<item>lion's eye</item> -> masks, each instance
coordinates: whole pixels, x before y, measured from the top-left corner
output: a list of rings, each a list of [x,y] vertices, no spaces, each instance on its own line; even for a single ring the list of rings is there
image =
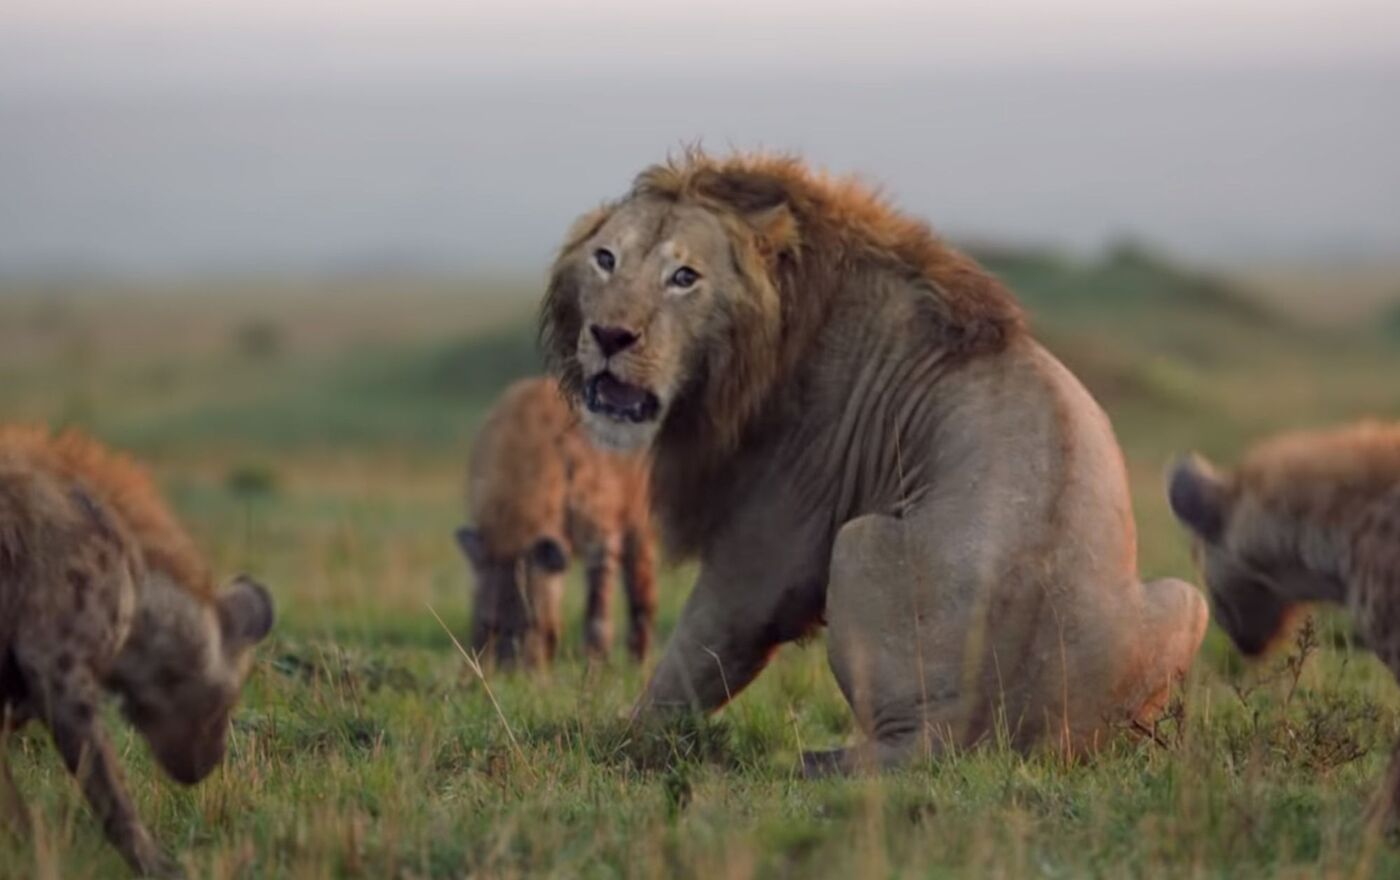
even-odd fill
[[[670,278],[668,284],[673,287],[684,289],[692,287],[701,277],[697,271],[688,266],[682,266],[675,271]]]
[[[614,269],[616,264],[616,258],[612,251],[605,248],[598,248],[593,255],[596,263],[603,271],[611,273]]]

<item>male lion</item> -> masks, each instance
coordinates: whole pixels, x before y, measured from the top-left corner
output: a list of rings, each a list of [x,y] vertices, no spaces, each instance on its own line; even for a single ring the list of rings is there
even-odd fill
[[[803,757],[809,772],[900,764],[921,753],[983,741],[1003,722],[1010,742],[1021,748],[1048,737],[1067,752],[1095,746],[1115,724],[1151,719],[1192,661],[1208,619],[1198,591],[1176,579],[1140,584],[1124,464],[1105,415],[1072,375],[1026,333],[1020,308],[995,279],[860,185],[812,174],[795,159],[741,156],[723,160],[692,154],[641,173],[627,195],[578,221],[556,262],[542,309],[541,336],[554,373],[583,406],[583,421],[599,440],[621,448],[652,448],[654,504],[671,547],[701,559],[700,577],[636,711],[718,708],[755,678],[777,646],[827,624],[830,666],[870,740],[857,748]]]
[[[645,461],[601,450],[590,444],[552,378],[520,380],[505,391],[490,412],[474,443],[467,486],[470,526],[459,529],[456,537],[476,576],[471,646],[479,655],[494,650],[496,661],[511,665],[522,652],[528,664],[537,665],[553,660],[561,629],[559,606],[570,553],[584,560],[587,589],[584,633],[586,650],[594,657],[606,656],[611,643],[610,598],[613,574],[620,569],[631,612],[627,647],[638,661],[648,652],[655,613],[654,541],[648,512]]]
[[[1288,619],[1307,602],[1343,604],[1351,613],[1362,639],[1394,674],[1400,678],[1400,424],[1364,423],[1337,429],[1286,435],[1266,441],[1248,452],[1234,472],[1220,472],[1199,456],[1184,457],[1174,466],[1169,483],[1169,501],[1176,516],[1194,535],[1204,575],[1219,622],[1242,653],[1258,656],[1287,629]],[[1400,744],[1396,746],[1376,814],[1394,821],[1400,804]]]
[[[107,836],[136,871],[150,875],[179,875],[180,869],[159,849],[136,813],[98,711],[103,694],[110,690],[121,697],[123,713],[149,744],[159,765],[177,781],[191,786],[216,769],[226,750],[230,716],[249,667],[252,647],[266,636],[274,622],[272,602],[264,587],[240,577],[220,593],[193,544],[164,505],[143,469],[75,432],[54,437],[39,428],[0,427],[0,735],[35,716],[47,724],[64,763],[78,779]],[[28,818],[0,753],[0,792],[23,828]]]

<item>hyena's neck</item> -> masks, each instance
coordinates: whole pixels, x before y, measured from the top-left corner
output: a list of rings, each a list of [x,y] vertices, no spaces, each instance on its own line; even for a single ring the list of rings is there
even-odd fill
[[[209,604],[160,573],[151,571],[140,588],[127,637],[116,659],[109,682],[120,691],[141,687],[153,679],[176,672],[188,673],[204,669],[218,644],[219,633],[216,615]]]
[[[1396,486],[1386,495],[1367,507],[1353,530],[1347,556],[1346,581],[1351,591],[1370,591],[1383,590],[1400,598],[1400,486]]]

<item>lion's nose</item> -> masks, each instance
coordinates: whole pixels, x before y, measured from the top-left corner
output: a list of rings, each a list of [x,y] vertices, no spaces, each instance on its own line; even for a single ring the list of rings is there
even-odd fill
[[[625,350],[635,344],[639,338],[637,334],[624,327],[611,326],[607,327],[591,324],[589,328],[592,335],[605,357],[610,357]]]

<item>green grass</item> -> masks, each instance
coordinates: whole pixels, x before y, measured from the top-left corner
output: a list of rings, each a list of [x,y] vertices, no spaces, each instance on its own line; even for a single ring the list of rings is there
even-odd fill
[[[753,686],[714,720],[666,729],[631,729],[622,719],[645,674],[624,661],[586,667],[575,625],[552,673],[489,678],[493,701],[429,609],[460,636],[466,630],[470,582],[449,536],[459,519],[468,438],[492,396],[509,379],[536,370],[526,298],[479,313],[487,293],[432,290],[394,300],[412,319],[387,333],[385,312],[367,292],[345,304],[331,291],[305,295],[285,310],[273,296],[240,311],[226,298],[133,298],[126,309],[79,296],[59,307],[33,296],[0,297],[0,416],[81,424],[150,458],[174,502],[221,571],[252,570],[273,586],[282,615],[249,683],[226,766],[193,790],[167,783],[114,712],[110,718],[141,814],[198,877],[952,877],[1140,877],[1395,876],[1400,849],[1366,832],[1363,815],[1400,727],[1400,704],[1391,677],[1368,655],[1350,650],[1345,621],[1328,616],[1314,638],[1261,665],[1243,664],[1213,629],[1186,690],[1151,738],[1128,733],[1095,759],[1068,764],[1045,752],[1022,756],[995,745],[875,778],[802,782],[793,773],[801,749],[837,746],[854,736],[851,717],[826,669],[822,640],[786,648]],[[1260,433],[1370,414],[1400,418],[1400,344],[1386,327],[1310,332],[1236,297],[1231,287],[1127,248],[1096,264],[1030,254],[993,255],[989,261],[1025,296],[1038,331],[1107,405],[1129,457],[1145,576],[1192,576],[1186,545],[1160,498],[1161,471],[1171,453],[1193,446],[1227,458]],[[123,874],[40,728],[27,728],[6,750],[40,829],[32,843],[0,836],[0,877],[104,878]],[[672,627],[694,570],[684,566],[664,576],[661,629]],[[569,592],[569,620],[580,619],[582,589]]]

